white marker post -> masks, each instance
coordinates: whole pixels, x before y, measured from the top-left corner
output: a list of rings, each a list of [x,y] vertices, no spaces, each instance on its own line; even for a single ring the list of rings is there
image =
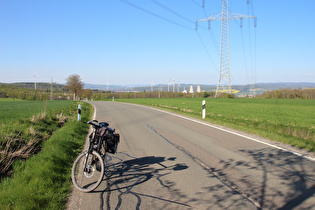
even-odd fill
[[[79,103],[78,108],[78,121],[81,121],[81,105]]]
[[[204,99],[202,102],[202,119],[204,119],[206,114],[206,104]]]

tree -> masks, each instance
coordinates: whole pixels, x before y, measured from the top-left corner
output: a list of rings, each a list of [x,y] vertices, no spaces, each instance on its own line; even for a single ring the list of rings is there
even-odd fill
[[[93,93],[94,92],[90,89],[85,89],[83,92],[82,97],[87,99],[90,100],[91,100]]]
[[[83,86],[83,82],[81,80],[80,76],[76,74],[72,74],[74,75],[70,75],[67,79],[67,81],[66,85],[69,90],[74,94],[73,96],[73,100],[76,100],[76,97],[80,95],[81,92],[82,94]]]

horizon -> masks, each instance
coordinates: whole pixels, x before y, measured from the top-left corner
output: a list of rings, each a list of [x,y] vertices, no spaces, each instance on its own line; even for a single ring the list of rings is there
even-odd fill
[[[230,86],[243,86],[261,84],[314,84],[315,86],[315,82],[258,82],[260,83],[248,84],[233,84]],[[145,86],[151,86],[151,84],[125,84],[127,85],[121,84],[109,84],[108,86],[129,86],[129,87],[134,86],[138,87]],[[193,85],[212,86],[217,86],[217,84],[211,84],[193,83],[175,83],[176,86],[178,84],[183,85]],[[34,80],[29,82],[0,82],[0,83],[5,84],[26,83],[27,84],[35,84]],[[83,85],[105,86],[107,86],[107,85],[106,84],[102,84],[86,83],[83,82]],[[37,81],[36,84],[44,83],[45,84],[51,84],[51,82]],[[158,84],[153,84],[153,86],[163,85],[168,86],[168,84],[166,83],[160,83]],[[65,85],[67,84],[65,83],[61,83],[55,82],[53,81],[54,84]],[[173,83],[170,83],[170,86],[173,86]]]

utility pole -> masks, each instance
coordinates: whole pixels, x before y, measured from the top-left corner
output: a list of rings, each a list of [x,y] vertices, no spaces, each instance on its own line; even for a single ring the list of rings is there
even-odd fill
[[[36,74],[34,74],[34,79],[35,89],[36,91]]]
[[[153,92],[153,88],[154,82],[153,84],[153,80],[152,78],[151,87],[151,92]]]
[[[229,44],[229,20],[238,19],[242,19],[240,20],[247,18],[255,18],[255,27],[256,25],[256,17],[254,16],[240,15],[242,14],[233,13],[229,12],[228,1],[229,0],[222,0],[222,12],[216,15],[212,15],[212,16],[202,19],[196,21],[196,28],[197,30],[198,22],[203,21],[208,21],[210,25],[210,21],[214,21],[221,20],[221,36],[220,59],[220,69],[217,86],[215,97],[216,98],[220,96],[220,94],[224,92],[230,94],[232,93],[231,88],[230,71],[230,67]]]
[[[161,96],[160,93],[161,95],[162,89],[162,84],[160,84],[160,88],[158,94],[158,98],[162,97]]]
[[[51,87],[50,100],[53,100],[53,80],[51,76]]]

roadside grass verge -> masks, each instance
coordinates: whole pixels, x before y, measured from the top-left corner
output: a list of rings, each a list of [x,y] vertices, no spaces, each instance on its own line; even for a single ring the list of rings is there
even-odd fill
[[[9,101],[5,102],[1,101],[0,104],[0,148],[0,178],[7,176],[12,174],[12,164],[17,160],[25,160],[41,150],[42,143],[49,139],[53,132],[64,125],[71,117],[76,112],[77,108],[76,109],[77,103],[70,101],[41,101],[37,102],[31,101]]]
[[[21,160],[14,163],[13,168],[14,173],[11,177],[3,178],[0,184],[0,209],[65,209],[68,195],[71,191],[71,170],[72,164],[75,158],[82,150],[86,137],[88,129],[88,124],[86,123],[91,117],[91,108],[90,104],[84,103],[82,106],[82,121],[76,122],[76,112],[72,112],[71,116],[64,126],[56,130],[48,140],[42,143],[42,148],[40,152],[32,156],[26,161]],[[77,102],[73,105],[77,107]]]
[[[315,137],[314,114],[315,100],[275,99],[218,99],[206,98],[206,116],[205,121],[232,128],[257,135],[273,140],[288,144],[314,152],[315,152]],[[117,99],[116,101],[135,103],[159,108],[195,118],[202,120],[201,118],[202,106],[201,104],[203,99],[196,99],[175,98],[171,99]]]

